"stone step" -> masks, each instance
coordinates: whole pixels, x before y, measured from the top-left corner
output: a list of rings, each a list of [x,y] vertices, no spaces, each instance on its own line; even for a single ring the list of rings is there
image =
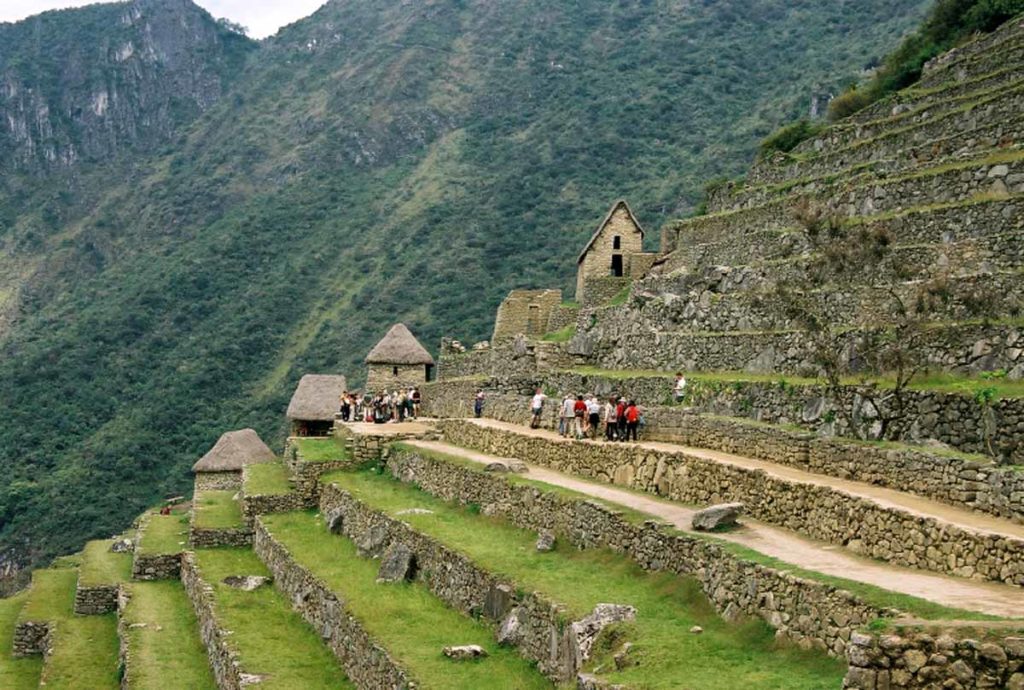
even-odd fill
[[[897,254],[913,266],[930,267],[944,255],[949,266],[954,268],[974,266],[997,270],[1008,270],[1021,266],[1024,256],[1021,247],[1024,228],[1024,196],[1016,195],[1003,198],[994,197],[942,205],[928,206],[873,218],[855,219],[871,229],[887,231],[895,242]],[[680,289],[676,285],[689,279],[675,274],[682,270],[691,271],[714,266],[748,266],[763,261],[777,261],[809,250],[801,230],[792,228],[757,231],[750,235],[721,235],[708,238],[688,236],[688,241],[676,249],[659,270],[636,285],[633,292]]]
[[[490,420],[457,420],[444,423],[445,440],[455,445],[503,457],[526,458],[539,465],[643,491],[654,492],[676,501],[700,505],[742,501],[749,516],[895,564],[967,578],[1019,585],[1024,584],[1024,526],[892,490],[826,476],[751,458],[657,442],[612,444],[564,439],[553,432],[527,429]]]
[[[774,685],[771,675],[792,672],[789,682],[799,682],[800,675],[817,673],[817,665],[809,666],[761,644],[750,645],[718,616],[696,613],[711,603],[699,594],[692,603],[663,595],[666,588],[683,585],[670,576],[645,574],[626,552],[615,556],[584,547],[591,546],[557,517],[559,508],[571,512],[577,505],[557,506],[550,495],[536,502],[546,506],[529,517],[530,509],[501,520],[493,519],[499,504],[523,506],[526,494],[539,495],[534,486],[490,476],[479,466],[470,474],[464,465],[422,462],[407,455],[392,467],[394,477],[365,473],[337,475],[321,499],[321,513],[341,519],[344,532],[358,543],[367,543],[376,528],[385,536],[381,549],[406,548],[415,555],[417,578],[449,604],[464,611],[479,611],[529,658],[537,659],[548,675],[563,681],[588,668],[601,667],[598,678],[630,687],[644,685],[656,687],[708,686],[716,677],[747,687],[757,674],[758,682]],[[599,605],[607,603],[630,606],[640,613],[615,644],[643,651],[621,653],[619,665],[595,657],[584,659],[587,638],[579,639],[572,633]],[[446,494],[443,486],[481,483],[478,494],[441,499],[427,494]],[[456,505],[491,493],[484,506],[490,517],[479,516]],[[557,647],[565,673],[551,675],[552,640],[560,640]],[[555,538],[551,551],[537,549],[539,531]],[[836,631],[830,638],[823,632],[820,646],[831,650],[843,633]],[[622,512],[602,505],[605,519],[626,521]],[[744,650],[751,658],[737,664],[725,650]],[[409,485],[422,475],[426,492]],[[688,538],[686,545],[695,550],[704,545]],[[695,624],[705,630],[699,638],[691,631]],[[859,604],[858,616],[870,606]],[[707,655],[708,647],[723,653]],[[741,584],[733,598],[746,588]],[[672,560],[668,550],[664,561]]]
[[[809,157],[796,157],[780,154],[769,161],[756,163],[743,183],[734,183],[709,200],[709,210],[714,211],[746,205],[801,186],[825,180],[851,179],[864,174],[890,176],[949,162],[981,157],[991,152],[1018,148],[1024,139],[1024,121],[1018,108],[1024,100],[1024,87],[1012,99],[1017,101],[1010,113],[987,117],[984,113],[1003,109],[1003,104],[991,103],[969,113],[952,113],[946,118],[935,119],[906,131],[891,131],[876,139],[862,139],[850,145]]]
[[[208,490],[195,491],[190,513],[189,534],[189,545],[194,548],[208,548],[220,546],[246,546],[251,544],[251,530],[245,523],[242,512],[242,500],[239,492],[235,490]]]
[[[179,579],[180,574],[181,556],[187,547],[189,532],[190,515],[178,512],[166,516],[152,511],[144,514],[140,519],[133,552],[132,578],[138,580]]]
[[[269,578],[270,574],[250,548],[217,548],[184,553],[182,561],[182,584],[197,618],[199,632],[217,687],[234,688],[252,685],[267,689],[340,690],[354,688],[322,641],[318,631],[310,627],[291,608],[287,599],[265,581],[251,590],[232,585],[224,580],[240,583],[234,578]]]
[[[258,518],[253,546],[274,576],[274,585],[292,600],[305,620],[314,620],[324,639],[359,687],[406,687],[414,683],[420,688],[483,687],[550,688],[550,681],[511,648],[499,646],[493,639],[491,631],[483,622],[448,608],[419,583],[408,585],[377,583],[380,563],[358,554],[356,545],[348,538],[331,532],[318,517],[305,513],[281,513]],[[445,658],[442,651],[446,646],[479,645],[488,655],[469,664]]]
[[[713,580],[721,574],[702,570],[701,550],[708,548],[706,537],[691,526],[697,508],[647,492],[636,491],[530,463],[523,479],[482,470],[492,462],[510,460],[443,442],[414,441],[406,451],[396,453],[387,467],[392,475],[444,500],[481,506],[481,512],[506,518],[522,527],[564,526],[570,543],[577,548],[609,547],[628,554],[646,568],[688,574],[687,567],[699,569],[694,573],[720,613],[739,605],[746,614],[765,618],[771,625],[779,625],[770,609],[775,605],[792,612],[790,604],[758,596],[739,603],[735,598],[738,592]],[[774,577],[796,571],[802,581],[788,594],[810,601],[821,595],[812,586],[823,578],[852,601],[875,607],[874,616],[899,616],[898,612],[886,612],[895,600],[884,592],[904,594],[898,606],[913,617],[923,601],[955,608],[942,612],[930,611],[928,619],[965,617],[962,609],[1014,618],[1024,613],[1024,592],[1016,587],[979,582],[892,566],[814,541],[743,515],[739,528],[715,533],[713,543],[723,547],[712,560],[727,570],[736,566],[730,553],[742,560],[753,557],[765,565],[757,578],[759,591],[778,591],[768,583]],[[656,522],[666,523],[679,541],[665,540]],[[833,625],[817,616],[801,621],[804,626]],[[815,627],[794,628],[789,631],[815,635]],[[690,550],[689,558],[676,559],[679,548]],[[748,584],[752,578],[746,575],[739,582]],[[841,620],[858,619],[857,614]]]
[[[12,690],[29,690],[37,688],[42,667],[42,657],[38,656],[15,657],[13,653],[14,633],[19,616],[28,598],[28,590],[9,597],[0,598],[0,687]]]
[[[191,690],[213,690],[217,687],[199,633],[198,622],[180,581],[162,581],[158,582],[132,582],[125,585],[118,610],[118,627],[121,643],[122,689],[127,690],[162,690],[168,687],[169,679],[174,679],[174,686]]]
[[[662,232],[662,252],[667,253],[683,242],[699,242],[728,234],[741,235],[769,230],[794,228],[793,210],[801,199],[810,199],[835,212],[841,217],[856,217],[898,213],[907,209],[946,204],[1024,193],[1024,152],[1014,151],[994,154],[985,158],[950,163],[917,171],[911,174],[882,179],[858,179],[835,185],[815,185],[796,193],[747,208],[725,211],[666,224]]]

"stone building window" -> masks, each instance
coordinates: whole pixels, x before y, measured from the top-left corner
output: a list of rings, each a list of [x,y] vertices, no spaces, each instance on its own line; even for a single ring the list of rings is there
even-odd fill
[[[396,366],[394,367],[393,368],[393,376],[397,376],[398,374],[398,367]]]
[[[614,236],[613,239],[613,249],[617,250],[621,248],[621,237],[619,236]]]

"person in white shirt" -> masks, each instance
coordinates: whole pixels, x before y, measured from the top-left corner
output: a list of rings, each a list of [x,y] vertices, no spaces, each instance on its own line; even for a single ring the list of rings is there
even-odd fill
[[[607,441],[614,441],[617,437],[617,408],[616,399],[612,397],[605,403],[604,408],[605,436]]]
[[[570,433],[574,412],[573,408],[575,400],[571,395],[567,394],[563,400],[561,406],[559,424],[559,434],[564,437]]]
[[[587,419],[588,426],[587,430],[592,439],[596,440],[600,427],[600,417],[601,407],[596,397],[593,395],[588,398],[587,404],[588,420]]]
[[[677,404],[682,403],[685,398],[687,382],[684,376],[680,371],[676,373],[674,388],[673,391],[674,399]]]
[[[547,397],[540,388],[537,388],[534,396],[531,401],[531,412],[532,416],[531,420],[530,427],[535,429],[540,426],[544,403]]]

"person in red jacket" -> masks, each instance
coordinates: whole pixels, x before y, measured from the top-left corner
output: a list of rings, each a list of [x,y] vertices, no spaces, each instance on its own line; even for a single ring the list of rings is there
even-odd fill
[[[574,434],[577,439],[582,439],[585,434],[585,421],[587,413],[587,405],[582,395],[578,395],[573,407],[574,413]]]
[[[625,412],[626,410],[626,402],[624,398],[619,398],[616,408],[617,430],[617,440],[621,441],[625,440],[626,435],[627,423]]]
[[[638,441],[638,429],[640,420],[641,412],[635,401],[631,400],[625,410],[626,424],[626,440],[632,439],[634,441]]]

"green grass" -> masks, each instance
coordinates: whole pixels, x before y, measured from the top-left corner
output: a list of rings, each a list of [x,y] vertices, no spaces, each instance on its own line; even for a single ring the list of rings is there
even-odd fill
[[[559,330],[548,333],[542,336],[542,341],[547,342],[562,343],[567,342],[575,336],[576,332],[576,327],[574,323]]]
[[[736,556],[808,579],[837,587],[854,593],[866,602],[880,608],[895,608],[925,620],[997,620],[1001,618],[986,614],[942,605],[917,597],[896,592],[872,585],[807,570],[741,545],[701,533],[685,532],[666,526],[666,528],[689,537],[714,542]],[[545,492],[573,500],[595,502],[622,513],[623,518],[635,524],[651,520],[667,525],[661,518],[611,502],[599,500],[580,492],[520,476],[504,475],[508,481],[535,486]],[[421,455],[464,466],[479,472],[483,472],[482,466],[459,457],[400,444],[394,444]],[[616,489],[671,506],[681,504],[625,486],[615,486]],[[335,482],[345,484],[353,473],[333,473],[323,477],[324,483]],[[437,500],[422,492],[417,492],[428,500]],[[601,485],[578,477],[579,481]]]
[[[98,540],[88,542],[83,550],[80,568],[79,582],[88,586],[97,585],[114,584],[131,580],[131,555],[127,553],[115,553],[110,550],[113,540]]]
[[[610,299],[604,306],[621,306],[627,303],[629,297],[631,288],[627,286]]]
[[[263,495],[278,495],[290,493],[292,488],[289,482],[289,473],[287,467],[282,463],[260,463],[247,466],[245,473],[245,483],[243,489],[244,494],[248,496]]]
[[[152,582],[133,582],[129,584],[130,600],[124,614],[125,620],[129,625],[126,641],[132,661],[132,690],[162,690],[168,686],[168,679],[173,679],[175,686],[192,690],[213,690],[217,687],[210,669],[205,649],[201,641],[195,614],[181,583],[177,581],[156,581]]]
[[[550,688],[551,684],[513,649],[499,647],[494,640],[493,631],[482,623],[446,607],[421,584],[380,585],[375,583],[379,562],[359,557],[351,541],[338,535],[331,535],[313,513],[299,512],[264,516],[264,523],[276,537],[286,544],[296,560],[326,582],[346,603],[347,609],[392,656],[426,688]],[[470,663],[455,663],[441,655],[442,647],[453,644],[478,644],[488,651],[489,657]]]
[[[138,546],[138,552],[147,555],[172,554],[179,553],[185,549],[188,532],[188,516],[183,514],[160,515],[152,512],[147,517]]]
[[[391,478],[365,473],[352,473],[339,483],[370,506],[393,515],[399,510],[417,507],[434,511],[429,514],[404,514],[400,519],[466,555],[487,571],[505,575],[526,591],[538,591],[565,605],[575,618],[587,614],[597,603],[610,602],[634,605],[639,613],[631,626],[636,666],[608,674],[609,681],[639,688],[715,688],[756,687],[797,689],[838,687],[845,670],[844,662],[775,643],[773,631],[760,620],[733,625],[721,620],[694,580],[669,573],[646,573],[627,557],[604,550],[579,550],[562,545],[553,553],[538,553],[534,547],[537,534],[511,526],[503,520],[481,516],[438,500]],[[706,631],[698,637],[688,632],[693,625],[700,625]]]
[[[250,549],[197,549],[196,558],[204,580],[213,587],[218,621],[221,626],[232,631],[228,641],[238,652],[245,672],[268,676],[258,687],[268,690],[315,690],[319,688],[342,690],[352,688],[332,653],[324,645],[318,635],[291,607],[288,601],[270,585],[248,592],[235,589],[221,582],[229,575],[269,575],[267,569]]]
[[[350,459],[350,453],[342,440],[335,437],[325,438],[294,438],[290,441],[297,447],[300,460],[307,462],[317,462],[343,460]]]
[[[242,526],[242,518],[240,500],[235,498],[238,492],[234,490],[207,490],[196,492],[194,499],[195,527],[203,529],[223,529],[238,528]]]
[[[48,569],[34,571],[27,602],[18,619],[26,621],[53,622],[55,626],[53,649],[42,670],[40,685],[44,684],[49,688],[88,690],[115,689],[119,687],[118,668],[118,640],[115,614],[96,616],[78,616],[73,614],[74,598],[78,571],[71,569]]]
[[[10,690],[28,690],[37,688],[42,667],[42,658],[37,656],[22,658],[11,657],[14,630],[21,611],[28,598],[28,592],[23,592],[8,598],[0,598],[0,687]]]

